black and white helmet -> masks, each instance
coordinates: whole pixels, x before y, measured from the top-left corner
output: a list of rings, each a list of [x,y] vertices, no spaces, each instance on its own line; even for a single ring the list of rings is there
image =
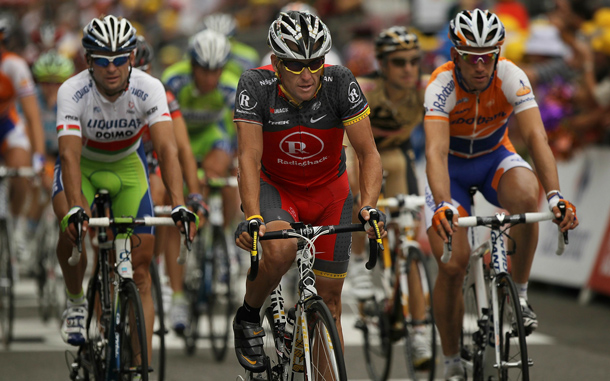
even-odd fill
[[[487,10],[483,11],[479,9],[472,11],[461,11],[450,23],[448,35],[455,47],[495,47],[503,44],[505,37],[505,30],[504,26],[498,17],[493,13]]]
[[[134,67],[146,70],[151,63],[154,57],[154,53],[151,46],[142,35],[137,36],[136,47],[134,58]]]
[[[419,49],[419,43],[417,35],[410,32],[405,26],[394,26],[382,31],[375,40],[375,49],[377,58],[381,58],[387,54],[395,51],[404,50]]]
[[[191,59],[199,65],[205,68],[213,70],[223,67],[225,65],[229,58],[231,47],[230,42],[224,34],[211,29],[206,29],[200,32],[199,32],[191,39],[189,48]]]
[[[94,18],[83,30],[82,44],[87,52],[96,52],[123,53],[130,52],[136,48],[136,30],[127,19],[108,15],[102,19],[98,18]]]
[[[332,45],[332,41],[330,33],[326,25],[321,21],[319,17],[307,12],[290,11],[288,12],[281,12],[278,17],[271,25],[269,29],[268,38],[267,42],[274,54],[279,58],[305,60],[313,59],[325,56],[330,50]]]
[[[203,18],[202,24],[205,29],[211,29],[219,32],[223,34],[228,37],[232,37],[236,34],[237,26],[236,22],[235,17],[229,14],[223,13],[216,13],[207,16]]]

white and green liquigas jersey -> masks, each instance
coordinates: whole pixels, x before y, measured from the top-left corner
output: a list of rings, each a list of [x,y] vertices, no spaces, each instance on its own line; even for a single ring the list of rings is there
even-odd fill
[[[89,72],[86,70],[64,82],[58,91],[57,118],[56,128],[59,140],[63,136],[77,136],[82,138],[83,145],[82,156],[94,161],[107,162],[113,162],[124,158],[136,151],[140,143],[141,136],[144,131],[143,127],[147,125],[151,126],[161,121],[171,121],[164,87],[159,80],[137,69],[132,69],[127,90],[114,102],[110,102],[99,93]]]

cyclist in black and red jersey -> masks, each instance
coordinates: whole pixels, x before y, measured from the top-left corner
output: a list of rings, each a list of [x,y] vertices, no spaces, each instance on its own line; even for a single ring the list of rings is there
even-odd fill
[[[317,17],[307,12],[282,12],[269,28],[268,43],[273,52],[271,65],[243,72],[238,86],[234,118],[238,132],[239,188],[246,220],[257,219],[262,225],[259,233],[290,228],[289,222],[299,221],[319,225],[351,223],[352,196],[347,178],[343,137],[345,131],[360,161],[361,220],[369,220],[369,210],[376,205],[382,178],[380,157],[375,146],[369,119],[369,106],[353,74],[343,66],[324,66],[324,57],[331,47],[331,37],[326,25]],[[264,371],[263,338],[265,334],[260,324],[260,307],[295,259],[296,240],[261,241],[264,254],[256,281],[247,281],[243,306],[238,309],[234,322],[235,346],[238,360],[243,367],[254,372]],[[341,336],[341,293],[348,266],[351,238],[350,233],[320,237],[316,242],[317,255],[314,266],[317,290],[331,310]],[[242,222],[236,233],[236,242],[244,251],[251,247],[252,239],[245,230],[246,224]],[[375,237],[371,228],[368,236]]]

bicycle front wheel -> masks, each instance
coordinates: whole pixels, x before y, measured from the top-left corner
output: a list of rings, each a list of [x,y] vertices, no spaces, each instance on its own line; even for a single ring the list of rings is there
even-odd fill
[[[309,335],[309,345],[311,365],[311,380],[327,380],[346,381],[347,377],[342,348],[341,343],[334,319],[325,303],[320,299],[315,299],[308,304],[305,309],[306,322],[308,327]]]
[[[226,239],[222,227],[214,226],[211,244],[207,249],[208,267],[205,276],[211,276],[211,279],[206,279],[205,282],[208,293],[207,299],[208,303],[207,313],[209,326],[209,335],[215,359],[220,362],[226,357],[228,341],[234,309],[232,297],[231,277],[229,257]]]
[[[488,336],[488,324],[479,329],[479,309],[476,297],[475,287],[474,283],[466,286],[463,290],[464,312],[460,342],[460,354],[462,361],[471,377],[473,381],[483,381],[483,354],[482,345]]]
[[[391,367],[392,353],[392,341],[390,335],[390,325],[388,315],[385,310],[387,300],[385,299],[379,302],[374,298],[361,302],[359,306],[361,316],[356,324],[356,328],[362,331],[364,344],[363,347],[367,371],[373,381],[384,381],[388,379]]]
[[[8,222],[5,218],[0,221],[0,337],[4,346],[7,350],[12,339],[14,314],[14,295],[13,282],[14,282],[8,229]]]
[[[153,258],[150,267],[150,271],[152,288],[151,290],[155,311],[155,323],[153,333],[152,369],[157,381],[163,381],[165,374],[165,337],[166,331],[161,284],[157,264]]]
[[[139,374],[142,381],[148,381],[149,372],[148,365],[148,355],[145,325],[145,321],[140,298],[136,285],[132,280],[126,279],[122,283],[119,295],[120,301],[120,325],[115,327],[119,334],[120,365],[119,374],[119,380],[124,381],[132,381],[133,377]]]
[[[496,284],[498,288],[499,312],[500,338],[500,350],[502,363],[498,370],[499,380],[504,381],[514,380],[529,381],[529,361],[528,357],[525,330],[523,323],[522,312],[516,287],[511,277],[507,274],[500,274],[496,280]]]
[[[102,309],[110,309],[102,307],[103,301],[107,301],[102,295],[101,282],[103,282],[98,265],[96,266],[91,278],[90,278],[87,290],[88,314],[86,322],[86,331],[87,339],[83,349],[79,351],[79,355],[83,356],[83,369],[86,381],[90,377],[95,380],[104,380],[110,355],[108,349],[108,340],[110,319],[102,313]]]

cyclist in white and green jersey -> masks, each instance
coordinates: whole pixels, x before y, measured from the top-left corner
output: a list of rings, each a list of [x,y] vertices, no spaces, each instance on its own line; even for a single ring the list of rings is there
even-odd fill
[[[207,178],[222,178],[230,175],[234,155],[236,138],[235,127],[232,119],[237,85],[240,78],[224,68],[229,59],[230,42],[222,33],[206,28],[191,39],[189,50],[190,59],[172,65],[162,74],[162,80],[176,96],[186,123],[193,152],[204,171]],[[224,219],[226,225],[235,218],[237,205],[235,189],[228,188],[223,191]]]
[[[229,39],[231,46],[230,56],[229,60],[225,66],[225,70],[235,73],[238,77],[245,71],[259,66],[260,56],[257,50],[246,44],[235,39],[235,35],[237,31],[237,24],[234,16],[224,13],[215,13],[205,17],[202,22],[205,29],[211,29],[223,34]]]

